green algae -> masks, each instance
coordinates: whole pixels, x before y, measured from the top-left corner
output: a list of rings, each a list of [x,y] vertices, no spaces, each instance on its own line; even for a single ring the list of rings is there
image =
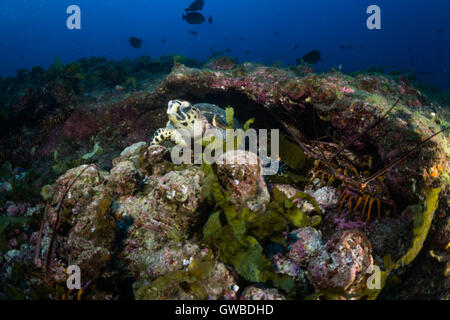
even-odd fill
[[[229,197],[226,191],[222,190],[217,177],[211,166],[203,164],[202,169],[205,173],[205,181],[208,185],[204,189],[209,190],[209,197],[215,204],[214,212],[209,217],[203,228],[203,240],[212,247],[217,249],[219,260],[226,264],[232,265],[240,275],[247,280],[253,282],[271,283],[275,286],[288,292],[294,288],[295,280],[285,275],[276,274],[272,268],[270,261],[264,254],[262,244],[275,238],[284,231],[289,231],[290,227],[302,227],[315,225],[314,220],[303,213],[286,196],[274,188],[274,198],[265,212],[254,213],[247,208],[238,209],[228,201]],[[298,194],[300,198],[304,194]]]
[[[436,210],[437,210],[439,203],[439,194],[443,188],[442,187],[431,189],[425,189],[425,200],[423,205],[419,204],[410,207],[413,213],[413,238],[409,249],[400,259],[393,263],[389,254],[384,258],[385,270],[381,270],[381,288],[379,289],[367,290],[366,296],[370,300],[375,300],[389,279],[388,278],[392,272],[411,263],[417,256],[421,250],[426,239]]]
[[[145,280],[137,282],[133,285],[134,294],[136,299],[141,300],[158,300],[171,297],[164,296],[174,287],[182,286],[193,295],[193,298],[197,300],[204,300],[208,299],[208,293],[202,283],[204,281],[212,274],[215,264],[212,254],[208,253],[205,257],[194,258],[187,269],[184,269],[171,271],[153,281],[148,285]]]
[[[62,174],[72,168],[79,166],[88,161],[103,154],[103,150],[99,143],[95,143],[92,151],[88,153],[84,154],[84,155],[77,159],[68,160],[64,161],[59,159],[57,150],[54,151],[53,155],[53,159],[55,163],[52,167],[53,172],[56,174]]]
[[[296,144],[289,142],[281,133],[280,135],[279,147],[280,153],[280,157],[290,168],[294,170],[298,170],[306,172],[308,168],[312,166],[313,161],[306,158],[305,154],[302,148],[301,148]]]

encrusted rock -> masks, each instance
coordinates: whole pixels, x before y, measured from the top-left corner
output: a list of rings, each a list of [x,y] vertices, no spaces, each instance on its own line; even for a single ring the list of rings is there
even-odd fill
[[[115,235],[115,221],[110,213],[111,197],[103,182],[104,180],[95,166],[81,166],[70,170],[64,175],[59,178],[53,188],[56,192],[53,198],[52,204],[47,211],[47,215],[49,223],[44,234],[42,253],[43,261],[48,249],[53,227],[56,222],[58,214],[58,205],[69,186],[71,187],[61,205],[62,209],[59,212],[59,224],[66,228],[60,228],[55,245],[57,249],[57,254],[71,265],[79,265],[83,283],[96,280],[102,270],[110,259],[112,245]]]
[[[120,156],[124,158],[129,158],[138,155],[144,150],[147,148],[147,143],[145,142],[138,142],[126,148],[121,152]]]
[[[208,249],[201,250],[195,245],[187,244],[183,248],[172,245],[163,249],[163,255],[162,260],[153,260],[156,264],[150,264],[156,272],[149,276],[140,278],[133,286],[134,292],[136,299],[181,299],[185,300],[200,299],[236,299],[235,289],[236,283],[234,278],[224,264],[216,261]],[[155,279],[151,277],[161,273],[161,276]],[[152,273],[150,269],[148,273]]]
[[[149,164],[153,166],[158,163],[164,160],[168,154],[169,152],[167,148],[163,146],[159,145],[153,145],[147,148],[146,157],[147,159]]]
[[[177,204],[179,212],[194,212],[202,200],[201,186],[204,173],[196,168],[191,169],[193,170],[176,171],[172,171],[163,176],[159,181],[158,190],[160,196],[167,202]]]
[[[115,166],[111,171],[108,181],[108,187],[111,189],[112,193],[116,194],[120,196],[131,195],[138,189],[140,179],[139,174],[132,161],[122,161]]]
[[[262,165],[260,159],[253,153],[241,150],[230,151],[220,156],[217,160],[218,176],[220,181],[229,193],[231,202],[240,207],[245,206],[255,212],[264,212],[270,200],[270,196],[262,173]]]
[[[128,269],[138,278],[147,274],[147,268],[153,269],[152,265],[159,254],[164,253],[165,248],[171,239],[186,239],[193,227],[197,225],[201,216],[197,211],[202,201],[201,183],[204,173],[197,168],[183,171],[172,171],[161,177],[152,177],[152,179],[158,179],[155,188],[147,194],[125,198],[119,201],[115,214],[118,219],[123,220],[130,219],[132,223],[128,230],[128,235],[125,241],[122,256],[125,260]]]
[[[278,292],[278,290],[274,288],[265,288],[267,289],[259,288],[254,286],[250,286],[245,289],[240,298],[240,300],[286,300],[286,298]]]
[[[187,266],[191,263],[193,258],[200,252],[199,246],[189,242],[184,244],[180,243],[170,243],[147,258],[147,271],[150,277],[154,279],[160,276],[162,276],[168,272],[182,269]]]
[[[288,248],[289,250],[286,256],[299,266],[306,267],[312,258],[316,256],[323,247],[321,233],[315,229],[311,227],[304,227],[306,228],[301,228],[294,231],[288,237],[295,240],[295,242],[291,243]]]
[[[311,282],[317,291],[325,291],[347,295],[356,295],[360,294],[367,288],[366,284],[370,269],[373,264],[372,252],[371,245],[365,234],[359,230],[347,230],[336,233],[325,245],[322,251],[308,264],[308,277]]]

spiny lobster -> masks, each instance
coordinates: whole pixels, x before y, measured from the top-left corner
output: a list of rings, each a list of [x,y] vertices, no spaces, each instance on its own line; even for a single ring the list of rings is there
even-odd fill
[[[431,139],[450,128],[445,128],[438,132],[430,136],[402,155],[396,160],[374,174],[370,175],[368,170],[360,174],[351,161],[346,160],[344,155],[353,144],[364,136],[372,129],[381,123],[400,101],[400,97],[385,114],[376,121],[370,125],[361,133],[339,148],[329,157],[325,156],[323,150],[317,144],[313,147],[301,141],[298,134],[288,126],[284,126],[293,141],[302,148],[305,153],[317,161],[316,162],[311,181],[320,176],[322,185],[327,176],[329,186],[337,179],[343,183],[339,186],[343,189],[338,201],[338,213],[339,215],[346,202],[351,217],[362,205],[361,218],[366,220],[366,225],[369,223],[373,204],[377,203],[378,219],[381,219],[381,208],[383,203],[392,208],[395,214],[397,209],[394,201],[390,198],[388,189],[383,180],[383,175],[391,169],[404,161]],[[285,108],[291,118],[293,118],[292,112]],[[324,169],[318,169],[319,165],[323,165]],[[345,169],[340,168],[339,165],[344,165]],[[284,123],[277,116],[275,117],[282,123]],[[389,216],[390,212],[388,209],[386,216]]]

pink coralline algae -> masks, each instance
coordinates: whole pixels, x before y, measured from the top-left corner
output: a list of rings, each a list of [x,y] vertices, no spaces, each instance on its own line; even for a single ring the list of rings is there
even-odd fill
[[[346,94],[352,94],[356,92],[352,89],[352,88],[344,86],[343,88],[342,86],[340,90],[342,90],[340,91]]]
[[[309,279],[317,291],[333,292],[345,295],[356,295],[360,294],[367,288],[366,284],[370,268],[373,264],[372,251],[371,245],[365,234],[358,230],[346,230],[334,234],[321,251],[309,264],[307,270]]]
[[[265,288],[267,289],[259,288],[254,286],[250,286],[245,289],[240,298],[240,300],[255,300],[253,301],[262,300],[286,300],[286,298],[275,289],[273,288]]]
[[[75,111],[67,121],[64,125],[63,129],[63,133],[66,138],[79,142],[86,138],[90,137],[96,133],[98,129],[98,124],[96,120],[92,116],[85,112],[81,111]]]
[[[321,233],[315,229],[310,227],[304,227],[306,228],[301,228],[294,231],[289,235],[289,238],[293,238],[297,240],[289,245],[288,250],[287,257],[299,266],[306,267],[312,258],[314,258],[319,252],[323,246],[322,240]]]

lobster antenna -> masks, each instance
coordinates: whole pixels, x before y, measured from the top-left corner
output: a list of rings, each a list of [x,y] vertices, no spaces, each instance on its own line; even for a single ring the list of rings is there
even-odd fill
[[[436,133],[432,135],[415,146],[414,148],[407,152],[398,159],[394,161],[383,169],[379,171],[365,180],[362,185],[365,185],[383,175],[395,166],[402,162],[406,159],[418,149],[433,138],[441,133],[447,131],[450,127],[447,127]]]
[[[365,130],[350,141],[347,143],[342,147],[332,156],[330,160],[332,160],[338,156],[340,154],[346,149],[351,146],[354,142],[358,140],[373,128],[375,127],[384,120],[387,116],[396,106],[400,101],[401,98],[398,98],[397,100],[389,110],[385,112],[385,114],[380,118],[372,124],[368,126]]]
[[[59,225],[60,213],[63,202],[68,193],[72,187],[75,183],[80,177],[88,168],[92,167],[92,164],[89,164],[77,175],[67,187],[62,195],[62,197],[58,204],[56,211],[56,221],[53,230],[46,258],[45,272],[45,276],[48,282],[49,279],[50,273],[50,267],[53,248],[54,243]],[[45,211],[44,216],[46,213]]]

